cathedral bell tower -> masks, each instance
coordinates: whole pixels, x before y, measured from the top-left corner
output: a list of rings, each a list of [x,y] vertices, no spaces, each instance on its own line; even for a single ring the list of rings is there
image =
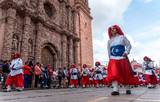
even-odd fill
[[[78,64],[82,67],[83,64],[89,64],[87,65],[92,66],[93,64],[93,54],[92,37],[92,18],[90,14],[90,9],[88,4],[88,0],[75,0],[75,7],[77,11],[75,18],[76,20],[76,32],[78,35],[78,36],[80,39],[79,47],[78,52],[79,59],[78,60]]]

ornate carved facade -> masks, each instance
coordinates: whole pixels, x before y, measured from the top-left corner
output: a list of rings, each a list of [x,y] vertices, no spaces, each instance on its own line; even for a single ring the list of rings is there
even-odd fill
[[[0,58],[4,60],[9,60],[12,52],[16,51],[20,52],[23,60],[25,61],[32,60],[35,62],[40,62],[44,64],[51,64],[54,68],[68,66],[73,63],[80,64],[86,63],[92,65],[93,61],[92,42],[91,21],[92,19],[90,15],[90,10],[88,7],[88,0],[1,0],[0,3]]]

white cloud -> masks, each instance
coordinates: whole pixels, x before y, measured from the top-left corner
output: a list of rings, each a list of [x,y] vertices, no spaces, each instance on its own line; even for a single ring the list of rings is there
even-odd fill
[[[153,1],[154,0],[141,0],[145,3],[149,3]]]
[[[127,9],[130,4],[132,0],[89,0],[89,2],[91,9],[91,13],[93,17],[93,24],[94,36],[96,36],[100,33],[101,33],[105,32],[107,25],[115,23],[123,22],[123,15]]]
[[[94,0],[89,0],[89,3],[91,8],[92,14],[94,17],[94,19],[101,18],[104,20],[105,19],[106,19],[105,21],[109,19],[110,20],[114,20],[116,18],[122,18],[124,12],[125,12],[132,0],[96,0],[92,1]]]
[[[139,34],[136,34],[134,38],[140,38],[138,39],[139,40],[135,39],[133,44],[131,45],[135,44],[137,45],[134,45],[132,50],[131,53],[131,57],[134,58],[139,61],[142,62],[144,56],[148,56],[150,57],[157,62],[158,61],[160,61],[160,55],[159,50],[160,52],[160,45],[159,47],[160,41],[160,26],[158,25],[154,25],[150,26],[150,28],[145,30],[144,32],[140,32]]]
[[[94,54],[94,61],[99,61],[103,63],[107,61],[108,59],[107,45],[107,42],[108,38],[106,37],[106,33],[104,33],[102,34],[103,38],[104,39],[99,40],[95,39],[93,40]]]
[[[144,31],[136,33],[137,34],[131,34],[135,37],[133,38],[136,38],[136,40],[142,43],[151,43],[157,40],[160,36],[160,24],[156,25],[151,25],[144,30]]]

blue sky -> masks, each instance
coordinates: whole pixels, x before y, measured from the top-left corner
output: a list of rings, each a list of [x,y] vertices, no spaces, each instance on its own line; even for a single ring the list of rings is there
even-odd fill
[[[160,59],[160,0],[89,0],[89,4],[91,9],[91,13],[93,18],[93,27],[92,25],[93,31],[92,29],[93,35],[94,56],[94,60],[96,61],[98,60],[104,63],[109,60],[108,59],[107,50],[107,45],[108,35],[107,28],[111,25],[116,24],[120,25],[120,26],[127,37],[130,41],[132,45],[132,49],[130,54],[129,56],[131,61],[134,57],[134,59],[140,62],[142,62],[143,57],[146,55],[152,58],[155,62],[155,63],[159,63]]]

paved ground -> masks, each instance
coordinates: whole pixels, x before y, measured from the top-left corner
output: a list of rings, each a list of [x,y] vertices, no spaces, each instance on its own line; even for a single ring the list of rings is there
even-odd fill
[[[40,90],[34,90],[19,92],[11,92],[7,93],[3,92],[0,92],[0,102],[160,102],[160,87],[158,87],[155,89],[149,89],[142,87],[140,88],[136,88],[132,89],[132,95],[125,95],[125,90],[123,89],[120,90],[121,93],[120,96],[112,96],[110,95],[111,89],[109,88],[92,88],[80,89],[82,88],[76,89],[58,89]]]

